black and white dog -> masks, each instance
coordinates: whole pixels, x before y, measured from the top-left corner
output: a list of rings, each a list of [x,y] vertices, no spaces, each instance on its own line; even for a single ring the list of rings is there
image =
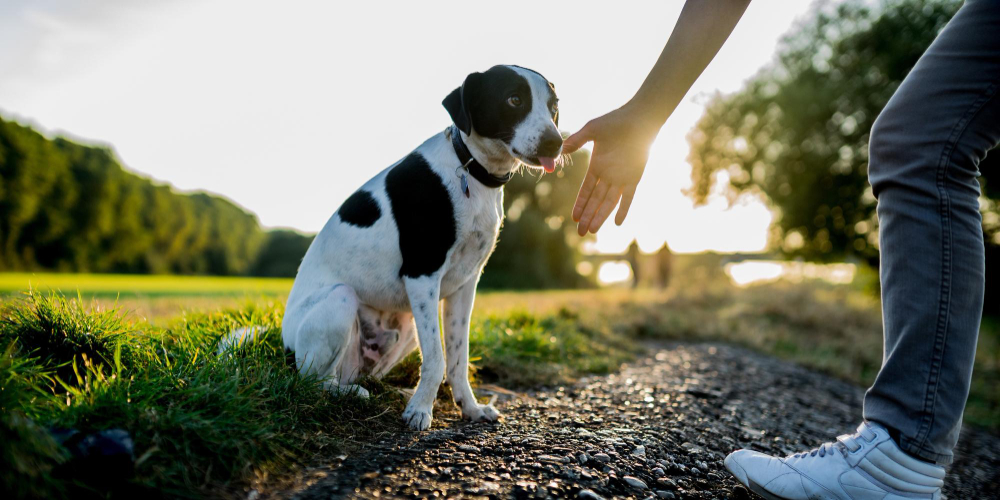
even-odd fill
[[[293,352],[298,370],[324,377],[329,390],[351,390],[367,396],[367,391],[351,383],[361,375],[381,376],[419,345],[423,360],[418,385],[402,416],[412,429],[423,430],[430,426],[434,399],[445,374],[465,419],[496,421],[499,413],[490,405],[478,404],[468,380],[468,341],[471,315],[479,276],[494,247],[503,217],[503,186],[522,164],[552,172],[562,149],[562,138],[557,127],[558,111],[554,86],[538,73],[518,66],[496,66],[483,73],[473,73],[442,101],[455,125],[431,137],[403,159],[375,176],[345,201],[314,240],[303,259],[287,303],[282,327],[284,346]],[[234,331],[228,343],[243,341],[249,331]],[[442,347],[439,325],[443,325],[446,357]],[[439,301],[444,300],[443,321],[439,321]]]

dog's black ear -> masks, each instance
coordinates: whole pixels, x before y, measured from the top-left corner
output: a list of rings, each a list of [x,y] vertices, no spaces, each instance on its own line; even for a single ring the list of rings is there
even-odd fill
[[[451,92],[442,102],[451,117],[453,122],[461,131],[467,135],[471,134],[473,123],[471,109],[471,104],[476,93],[476,86],[479,79],[480,73],[472,73],[466,79],[462,86]]]

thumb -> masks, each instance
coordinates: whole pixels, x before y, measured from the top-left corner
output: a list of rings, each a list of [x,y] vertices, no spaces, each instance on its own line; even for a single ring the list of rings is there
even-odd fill
[[[574,152],[581,148],[585,144],[593,139],[592,135],[593,131],[593,127],[592,122],[588,122],[583,128],[564,140],[563,147],[563,154],[569,154]]]

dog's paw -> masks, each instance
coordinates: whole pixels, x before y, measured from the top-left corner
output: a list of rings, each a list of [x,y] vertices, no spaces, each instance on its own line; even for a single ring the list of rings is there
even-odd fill
[[[499,419],[500,414],[492,404],[483,405],[477,403],[471,411],[462,410],[463,417],[474,422],[493,422]]]
[[[430,409],[424,409],[408,406],[405,410],[402,415],[403,420],[410,429],[421,431],[425,430],[429,428],[432,420],[432,413]]]

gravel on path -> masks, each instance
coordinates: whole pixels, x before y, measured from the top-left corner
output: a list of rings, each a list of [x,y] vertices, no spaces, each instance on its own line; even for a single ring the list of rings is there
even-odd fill
[[[433,428],[424,432],[401,431],[356,454],[304,472],[292,488],[264,496],[301,499],[402,497],[409,498],[610,498],[743,499],[753,497],[724,470],[723,459],[731,451],[744,447],[781,455],[807,450],[855,429],[860,420],[863,389],[798,366],[743,349],[717,344],[671,344],[658,346],[650,356],[626,366],[615,375],[586,377],[573,386],[535,390],[496,404],[504,419],[498,424],[466,423],[444,402],[437,403]],[[1000,481],[1000,437],[975,429],[965,429],[944,490],[950,499],[997,498]]]

